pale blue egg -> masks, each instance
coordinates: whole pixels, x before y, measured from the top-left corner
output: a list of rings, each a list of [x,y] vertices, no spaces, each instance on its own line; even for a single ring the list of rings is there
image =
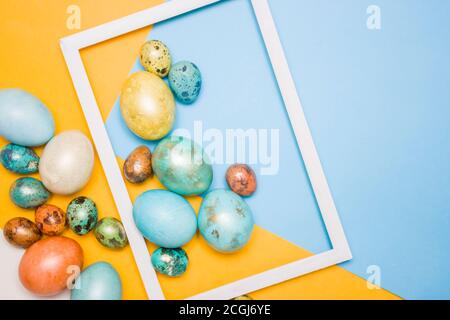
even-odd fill
[[[198,227],[200,232],[206,241],[215,249],[221,252],[227,253],[236,251],[243,247],[249,240],[253,229],[254,222],[252,213],[250,208],[240,196],[231,191],[223,189],[218,189],[210,192],[206,195],[202,202],[198,217]]]
[[[20,89],[5,89],[0,91],[0,135],[14,144],[25,146],[36,146],[43,145],[52,138],[55,130],[55,126],[53,118],[50,112],[44,104],[38,99],[29,93]]]
[[[85,270],[84,269],[76,280],[73,288],[71,291],[71,300],[122,300],[122,285],[120,277],[118,273],[110,263],[104,262],[98,262],[88,266]]]
[[[187,138],[179,136],[172,136],[164,139],[158,144],[154,151],[152,158],[152,167],[154,172],[162,184],[167,188],[172,191],[182,195],[198,195],[206,191],[212,183],[213,173],[209,158],[203,150],[200,145]]]
[[[178,248],[190,241],[196,233],[197,225],[196,214],[189,202],[181,196],[166,190],[149,190],[138,196],[134,203],[133,212],[133,217],[136,225],[145,238],[154,243],[158,246],[166,248]]]
[[[193,63],[188,61],[181,61],[174,64],[170,70],[168,77],[169,85],[176,97],[178,101],[186,104],[190,104],[194,102],[199,95],[201,88],[202,83],[202,79],[200,71],[197,66]]]

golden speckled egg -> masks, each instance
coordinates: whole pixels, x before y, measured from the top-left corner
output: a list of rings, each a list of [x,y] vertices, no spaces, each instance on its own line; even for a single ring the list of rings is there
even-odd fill
[[[144,43],[141,48],[140,55],[140,60],[143,67],[148,71],[160,77],[165,77],[169,73],[171,65],[171,56],[169,50],[165,44],[160,41],[156,40],[151,40]]]
[[[4,227],[3,232],[5,238],[10,244],[18,246],[23,248],[27,248],[37,241],[41,239],[42,235],[36,224],[29,220],[25,218],[21,217],[17,217],[10,220],[6,223]]]
[[[175,103],[173,95],[166,83],[159,77],[151,73],[145,71],[141,71],[133,74],[129,77],[123,86],[120,101],[120,107],[122,116],[129,129],[138,136],[147,140],[159,140],[168,134],[172,129],[175,119]]]

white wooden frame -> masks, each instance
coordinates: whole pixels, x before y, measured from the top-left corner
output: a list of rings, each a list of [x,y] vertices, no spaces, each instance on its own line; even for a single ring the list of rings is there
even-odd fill
[[[298,96],[267,0],[250,0],[252,4],[270,59],[299,148],[330,240],[332,249],[225,285],[194,296],[188,299],[228,299],[291,279],[351,259],[351,252],[343,229],[306,120],[300,100]],[[128,193],[91,86],[79,52],[82,49],[104,41],[220,1],[221,0],[172,0],[159,5],[61,39],[61,47],[80,102],[117,207],[128,236],[135,259],[149,299],[164,299],[164,295],[150,261],[150,257],[144,239],[134,224],[132,216],[132,203]]]

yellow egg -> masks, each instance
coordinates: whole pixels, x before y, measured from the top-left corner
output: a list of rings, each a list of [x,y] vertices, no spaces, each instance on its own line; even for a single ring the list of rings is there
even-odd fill
[[[165,44],[160,41],[156,40],[151,40],[144,43],[141,48],[140,57],[141,63],[144,68],[148,71],[155,74],[160,77],[165,77],[169,73],[171,65],[171,56],[169,50]]]
[[[166,83],[159,77],[151,73],[145,71],[141,71],[133,74],[128,78],[123,87],[120,101],[120,105],[122,116],[130,130],[140,137],[147,140],[156,140],[160,139],[169,133],[173,126],[175,119],[175,103],[173,95]]]

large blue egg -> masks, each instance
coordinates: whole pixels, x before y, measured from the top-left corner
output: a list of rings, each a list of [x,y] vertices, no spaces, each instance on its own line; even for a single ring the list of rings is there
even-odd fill
[[[193,209],[187,200],[180,196],[172,192],[165,190],[150,190],[139,195],[135,201],[133,209],[133,217],[136,225],[145,238],[154,243],[158,246],[166,248],[178,248],[190,241],[196,232],[197,224],[196,215]]]
[[[163,185],[172,191],[182,195],[197,195],[206,191],[212,183],[213,175],[212,167],[206,154],[198,144],[187,138],[180,136],[173,136],[163,139],[157,146],[153,154],[152,161],[152,167],[154,172]]]
[[[34,208],[39,206],[43,204],[48,200],[50,196],[50,192],[45,188],[42,182],[34,178],[30,177],[25,177],[16,180],[10,188],[10,197],[13,202],[18,206],[25,209]]]
[[[249,241],[253,228],[254,222],[251,210],[244,200],[238,195],[232,191],[221,189],[210,191],[206,196],[202,202],[198,217],[198,225],[200,232],[206,241],[215,249],[221,252],[228,253],[236,251],[243,247]]]
[[[0,161],[5,168],[14,173],[23,174],[27,174],[34,173],[38,172],[39,158],[33,150],[29,148],[13,144],[9,144],[4,146],[0,152]]]
[[[121,280],[119,275],[112,265],[106,262],[97,262],[86,268],[79,276],[76,280],[73,288],[71,291],[71,300],[122,300],[122,287]]]
[[[20,89],[5,89],[0,91],[0,135],[14,144],[25,146],[37,146],[45,144],[54,135],[55,126],[53,118],[50,112],[44,104],[38,99],[32,95]]]
[[[181,61],[174,64],[171,68],[168,77],[169,85],[177,99],[179,101],[186,104],[190,104],[194,102],[199,95],[202,83],[202,79],[200,71],[197,66],[193,63],[188,61]]]

